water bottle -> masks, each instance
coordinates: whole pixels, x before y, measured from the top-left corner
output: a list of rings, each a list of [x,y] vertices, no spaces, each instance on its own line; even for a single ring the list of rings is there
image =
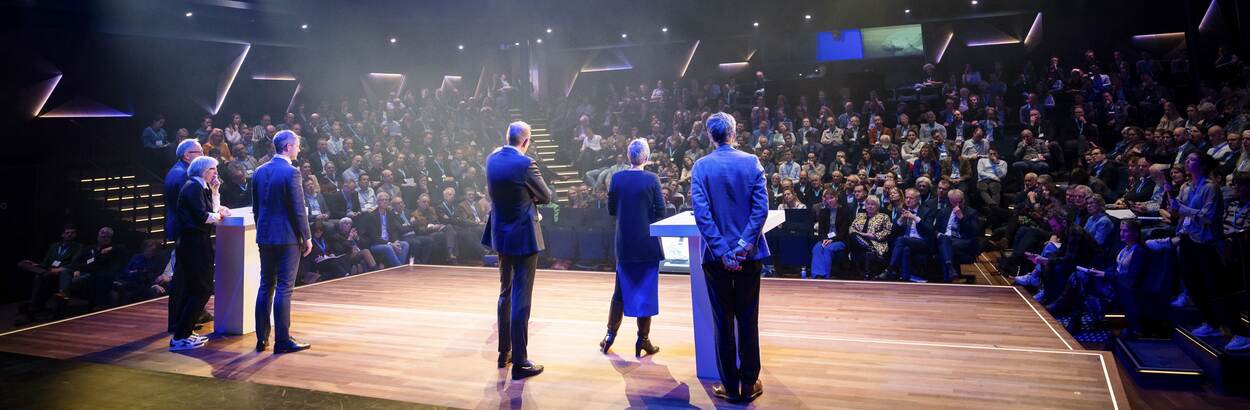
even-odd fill
[[[807,270],[806,266],[802,266],[804,267],[801,267],[801,278],[807,278]]]

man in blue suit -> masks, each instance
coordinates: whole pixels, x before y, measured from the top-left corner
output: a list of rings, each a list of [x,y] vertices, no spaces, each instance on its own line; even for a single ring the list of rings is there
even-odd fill
[[[721,112],[710,116],[705,126],[716,148],[696,162],[691,171],[691,197],[695,220],[703,239],[703,270],[707,281],[717,338],[717,362],[722,384],[713,388],[715,395],[731,402],[750,401],[762,394],[762,385],[759,381],[760,363],[758,313],[761,261],[769,259],[770,253],[762,232],[768,210],[768,196],[763,168],[757,157],[737,150],[732,145],[736,138],[736,122],[731,115]]]
[[[182,187],[189,179],[187,172],[190,163],[195,159],[203,155],[202,145],[194,139],[187,139],[180,142],[176,148],[176,155],[178,159],[168,172],[164,180],[164,200],[166,213],[164,234],[167,242],[177,240],[178,230],[175,224],[176,219],[177,201]],[[176,274],[171,281],[168,301],[168,329],[170,333],[174,332],[177,318],[175,313],[183,304],[183,294],[173,291],[182,287],[178,285],[180,280]],[[171,263],[177,265],[176,256],[171,259]]]
[[[514,364],[511,377],[516,380],[540,374],[544,367],[528,360],[527,351],[528,321],[530,313],[532,289],[537,261],[537,254],[545,248],[539,223],[540,219],[536,205],[550,203],[551,195],[536,163],[525,155],[530,144],[530,125],[518,121],[509,125],[505,145],[495,151],[487,158],[486,167],[489,194],[493,202],[491,212],[483,234],[482,244],[496,250],[499,255],[501,288],[498,304],[498,331],[499,347],[498,368],[504,368],[510,361]]]
[[[273,140],[275,154],[271,160],[257,168],[253,176],[252,202],[261,262],[261,279],[255,313],[256,319],[257,351],[266,350],[272,310],[275,333],[274,353],[288,353],[308,349],[311,345],[297,341],[289,336],[290,318],[290,302],[295,278],[301,257],[308,255],[312,248],[310,231],[299,169],[292,165],[292,159],[297,156],[300,148],[300,137],[292,131],[286,129],[276,134]]]

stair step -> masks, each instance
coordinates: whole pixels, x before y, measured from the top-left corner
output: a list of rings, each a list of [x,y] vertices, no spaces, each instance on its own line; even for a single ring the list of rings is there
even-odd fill
[[[1224,336],[1212,337],[1198,337],[1183,327],[1175,327],[1173,334],[1173,341],[1194,361],[1201,367],[1208,380],[1224,393],[1232,395],[1250,393],[1250,352],[1227,352],[1223,349],[1229,338]]]
[[[1182,389],[1197,389],[1204,383],[1203,369],[1188,356],[1174,341],[1166,339],[1150,339],[1128,340],[1121,338],[1116,338],[1113,343],[1113,351],[1121,363],[1139,385],[1151,388]]]

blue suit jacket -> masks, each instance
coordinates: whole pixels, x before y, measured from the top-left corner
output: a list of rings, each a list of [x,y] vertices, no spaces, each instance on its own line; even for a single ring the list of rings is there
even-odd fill
[[[273,159],[257,168],[253,176],[252,202],[257,234],[257,243],[261,245],[290,245],[302,243],[306,239],[311,239],[304,196],[302,188],[300,171],[285,159],[275,156]]]
[[[495,250],[501,254],[514,255],[527,255],[542,251],[545,247],[535,205],[550,203],[551,194],[545,183],[535,162],[515,149],[505,147],[496,150],[487,159],[486,164],[487,188],[492,201],[492,209],[483,234],[482,244]]]
[[[756,156],[739,151],[728,145],[721,145],[695,163],[691,173],[691,196],[694,217],[704,240],[704,261],[716,261],[741,243],[754,244],[754,254],[747,259],[760,260],[770,257],[768,246],[761,232],[768,213],[768,196],[763,168]]]
[[[164,200],[166,213],[165,224],[165,236],[167,241],[172,241],[176,239],[178,231],[176,224],[176,219],[177,203],[181,189],[188,180],[187,169],[188,164],[179,159],[171,168],[167,174],[164,181]]]

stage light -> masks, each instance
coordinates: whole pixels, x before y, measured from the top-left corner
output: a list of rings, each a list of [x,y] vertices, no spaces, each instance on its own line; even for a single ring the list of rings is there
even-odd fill
[[[971,0],[971,5],[978,5],[978,0]]]
[[[807,14],[803,16],[805,20],[811,20],[813,15]]]
[[[389,41],[392,45],[393,44],[397,43],[397,38],[392,37],[392,38],[389,39]]]
[[[621,36],[622,40],[623,39],[629,38],[628,37],[627,33],[622,33]]]
[[[910,14],[911,10],[909,9],[905,9],[904,12],[906,14]]]
[[[518,42],[514,42],[514,46],[518,46],[521,44]]]
[[[300,28],[304,30],[307,30],[309,26],[308,24],[302,24]]]
[[[464,50],[464,45],[458,45],[457,48],[459,50]]]
[[[543,41],[542,38],[537,38],[536,41],[537,44],[542,44]]]
[[[661,32],[666,33],[668,32],[668,28],[666,27],[662,27],[661,30]]]
[[[184,16],[189,18],[193,16],[193,12],[189,11],[187,11]]]
[[[759,27],[759,22],[753,22],[753,27]]]
[[[550,34],[551,33],[553,32],[552,28],[546,28],[546,33]]]

